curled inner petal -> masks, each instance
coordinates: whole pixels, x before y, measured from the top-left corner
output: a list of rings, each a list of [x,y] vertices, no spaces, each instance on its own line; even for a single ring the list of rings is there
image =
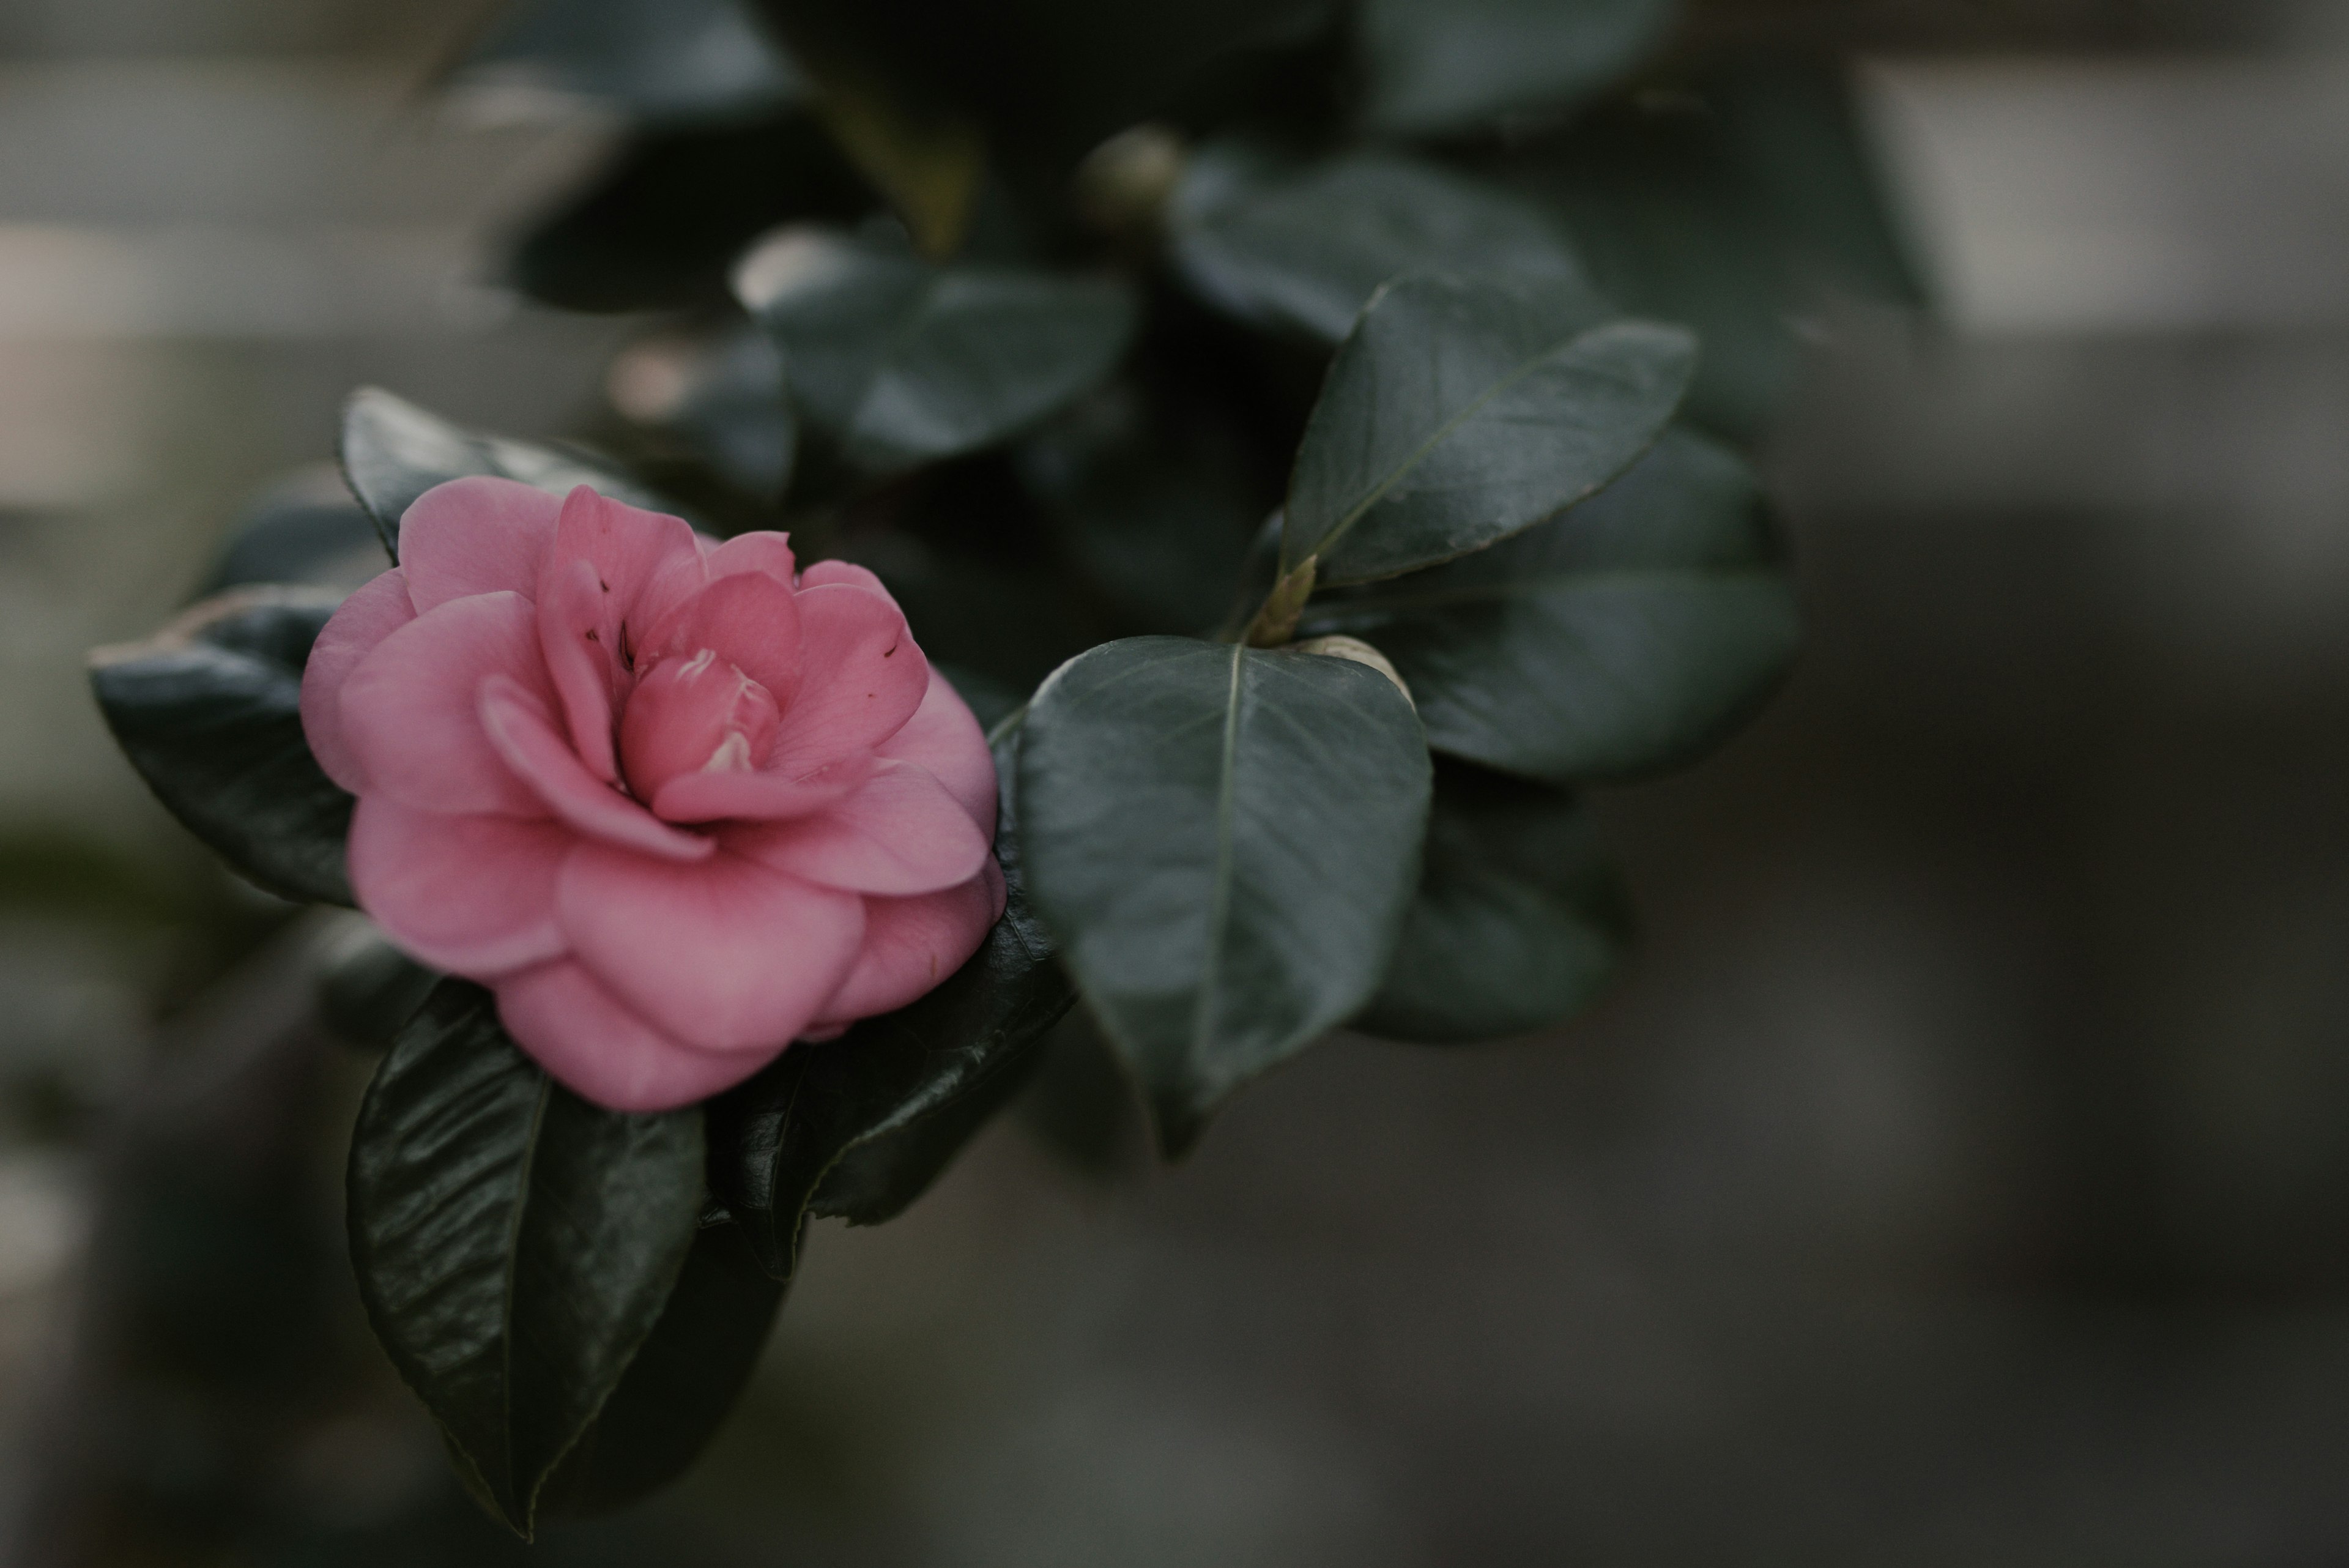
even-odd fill
[[[767,757],[779,724],[778,705],[765,687],[706,647],[689,656],[666,659],[641,680],[630,696],[621,724],[620,755],[630,790],[642,801],[656,800],[665,785],[683,774],[752,773]]]

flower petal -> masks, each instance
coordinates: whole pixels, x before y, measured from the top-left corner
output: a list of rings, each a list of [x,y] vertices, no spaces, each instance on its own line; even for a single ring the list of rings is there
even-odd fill
[[[863,787],[825,810],[787,820],[727,829],[727,846],[772,868],[823,885],[854,892],[902,896],[933,892],[971,879],[988,857],[989,841],[937,778],[915,763],[883,761]]]
[[[347,738],[341,716],[342,690],[351,672],[384,639],[416,618],[403,571],[396,566],[369,580],[346,598],[320,631],[305,663],[300,695],[300,712],[306,740],[320,766],[336,784],[357,794],[365,789],[367,778]]]
[[[636,659],[639,670],[664,657],[687,657],[709,649],[762,685],[781,708],[789,706],[800,681],[801,647],[799,597],[789,586],[764,572],[752,569],[719,577],[647,628]]]
[[[349,872],[359,903],[401,949],[426,964],[482,981],[562,956],[566,944],[554,913],[555,875],[577,836],[556,823],[484,815],[449,815],[415,810],[379,794],[361,798],[354,814],[348,842]]]
[[[834,559],[817,562],[807,567],[801,579],[802,588],[827,586],[849,586],[862,588],[895,601],[879,576],[868,568],[847,561]]]
[[[606,784],[618,780],[618,767],[615,739],[616,664],[604,628],[606,597],[591,562],[579,558],[562,560],[550,557],[538,584],[537,629],[542,653],[575,753],[589,773]]]
[[[796,560],[788,542],[789,535],[782,532],[761,530],[739,535],[709,550],[705,558],[710,578],[753,571],[771,576],[789,587],[795,585]]]
[[[955,888],[905,898],[867,898],[865,938],[854,966],[811,1030],[830,1028],[907,1006],[954,973],[977,951],[1003,909],[1003,877],[990,858],[981,875]]]
[[[831,758],[875,746],[895,733],[915,714],[928,689],[928,666],[895,602],[859,588],[834,584],[803,589],[798,596],[802,647],[799,691],[785,709],[770,768],[801,773]]]
[[[535,593],[541,564],[554,533],[560,503],[534,486],[499,477],[469,476],[440,483],[421,494],[399,519],[399,554],[415,608],[420,615],[460,597],[509,590],[528,596]]]
[[[874,771],[874,759],[870,753],[855,753],[799,776],[769,772],[720,771],[678,774],[661,785],[652,804],[655,815],[671,822],[698,823],[726,820],[771,821],[802,816],[835,804],[860,787]]]
[[[543,817],[547,809],[501,757],[481,724],[477,698],[485,680],[502,674],[533,695],[545,690],[533,603],[516,592],[503,591],[448,601],[392,633],[362,659],[343,684],[338,710],[342,729],[369,788],[419,809],[446,813],[486,812],[524,817]]]
[[[854,895],[815,887],[730,854],[688,867],[591,843],[574,848],[557,882],[558,915],[578,957],[616,995],[660,1030],[686,1044],[711,1050],[770,1051],[800,1033],[837,987],[854,960],[864,931],[864,902]]]
[[[657,820],[644,806],[589,774],[557,730],[546,701],[512,680],[493,677],[483,684],[479,698],[481,722],[497,753],[547,811],[592,838],[675,861],[707,859],[715,846],[711,839],[678,830]]]
[[[974,714],[947,680],[933,666],[923,702],[904,726],[877,748],[879,755],[919,764],[936,776],[957,800],[991,843],[994,837],[999,800],[997,775],[992,753]]]
[[[619,1112],[647,1113],[669,1110],[707,1098],[754,1075],[777,1053],[715,1053],[695,1050],[666,1035],[626,1005],[576,961],[561,961],[511,977],[496,986],[499,1016],[518,1045],[567,1087],[591,1102]]]
[[[550,559],[561,563],[583,559],[594,566],[606,606],[598,626],[603,645],[620,656],[630,644],[620,635],[624,622],[636,639],[706,582],[705,569],[698,537],[681,518],[645,511],[605,497],[585,485],[574,488],[562,504]]]

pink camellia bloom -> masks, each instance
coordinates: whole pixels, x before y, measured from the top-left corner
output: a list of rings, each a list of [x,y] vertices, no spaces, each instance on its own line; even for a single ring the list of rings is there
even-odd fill
[[[838,562],[797,571],[785,535],[756,532],[719,545],[683,523],[577,489],[562,501],[517,482],[479,477],[447,482],[420,496],[400,521],[401,564],[355,592],[321,631],[305,670],[300,707],[309,743],[326,774],[358,797],[348,842],[349,874],[360,906],[419,961],[491,985],[508,1032],[556,1078],[601,1106],[644,1112],[692,1103],[750,1076],[795,1039],[821,1039],[921,996],[967,961],[1003,909],[1006,888],[990,851],[997,802],[993,761],[975,718],[917,649],[900,609],[871,572]]]

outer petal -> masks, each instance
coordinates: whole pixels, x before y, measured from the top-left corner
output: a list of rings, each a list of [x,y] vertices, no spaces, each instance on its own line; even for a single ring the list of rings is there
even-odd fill
[[[811,1030],[819,1031],[906,1006],[951,975],[978,950],[1005,903],[1002,877],[990,858],[982,875],[953,888],[908,898],[871,898],[866,900],[866,936],[855,964]]]
[[[715,847],[712,839],[676,829],[656,819],[645,807],[589,774],[557,731],[546,702],[516,682],[494,676],[483,685],[480,699],[481,723],[496,751],[547,811],[588,836],[670,860],[688,862],[707,858]]]
[[[653,803],[654,813],[666,820],[686,824],[728,820],[769,821],[801,816],[833,805],[862,786],[875,768],[872,753],[857,752],[827,763],[810,774],[795,776],[777,773],[720,771],[678,775],[660,786]]]
[[[834,584],[803,589],[797,597],[802,635],[799,692],[784,711],[770,766],[781,771],[802,771],[832,757],[874,747],[902,728],[916,711],[927,691],[928,666],[895,603],[856,587]]]
[[[711,649],[766,688],[780,708],[790,704],[800,682],[802,637],[798,597],[789,586],[762,571],[750,570],[719,577],[670,612],[657,624],[648,628],[636,665],[647,670],[652,658],[690,655],[703,649]]]
[[[423,493],[401,516],[398,534],[401,559],[415,607],[420,615],[455,598],[507,590],[533,595],[542,561],[554,534],[560,502],[533,486],[502,477],[471,476],[445,482]]]
[[[478,716],[478,693],[490,677],[502,674],[537,696],[546,691],[532,602],[515,592],[500,592],[450,601],[390,634],[358,664],[343,685],[339,707],[343,732],[372,791],[378,791],[418,809],[446,813],[487,812],[517,816],[544,816],[547,809],[497,753]]]
[[[744,572],[760,572],[777,578],[789,587],[795,585],[796,562],[785,533],[761,530],[741,534],[716,546],[706,555],[707,569],[711,579]]]
[[[694,1050],[667,1036],[624,1004],[577,961],[561,961],[509,978],[496,986],[499,1015],[518,1044],[561,1083],[590,1101],[621,1112],[647,1113],[673,1109],[708,1097],[750,1077],[775,1053],[712,1053]]]
[[[305,669],[300,697],[300,711],[305,737],[321,767],[336,784],[357,794],[367,787],[367,776],[347,738],[341,717],[342,688],[354,670],[381,641],[416,618],[403,570],[394,566],[354,591],[326,623],[314,645]]]
[[[839,585],[861,587],[895,601],[879,576],[867,567],[842,560],[827,560],[815,563],[807,567],[801,579],[802,587]]]
[[[555,877],[576,836],[558,824],[491,815],[448,815],[420,812],[377,794],[359,800],[347,840],[350,876],[360,903],[401,949],[429,965],[481,981],[558,958],[566,946],[554,912]]]
[[[688,1044],[713,1050],[771,1052],[801,1032],[834,991],[855,958],[864,933],[864,902],[854,895],[816,887],[724,853],[697,866],[680,866],[588,842],[574,851],[558,879],[557,911],[576,955],[608,989],[657,1028]]]
[[[933,667],[923,702],[905,726],[877,748],[880,755],[922,765],[936,776],[962,805],[991,843],[994,836],[999,799],[997,775],[992,754],[975,716],[948,681]]]
[[[574,557],[567,561],[550,559],[538,583],[537,628],[542,653],[575,753],[588,772],[607,784],[619,778],[615,742],[615,703],[619,692],[612,646],[605,640],[605,597],[592,562]]]
[[[885,762],[864,786],[828,809],[790,820],[733,828],[727,833],[728,847],[765,866],[824,886],[864,893],[905,896],[937,891],[971,879],[988,857],[989,841],[946,788],[927,771],[911,763]]]
[[[563,563],[584,558],[595,566],[607,605],[600,629],[603,645],[616,651],[624,648],[619,630],[625,621],[636,638],[707,581],[700,547],[689,525],[677,517],[644,511],[610,499],[584,485],[574,489],[562,504],[550,560]]]

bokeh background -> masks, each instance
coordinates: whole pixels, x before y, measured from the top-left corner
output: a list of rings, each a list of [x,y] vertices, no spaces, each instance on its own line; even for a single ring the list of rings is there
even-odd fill
[[[372,381],[463,421],[527,435],[594,426],[612,352],[643,324],[525,307],[492,285],[498,244],[595,164],[620,130],[592,116],[452,116],[425,88],[480,20],[460,0],[0,0],[0,1551],[18,1563],[1071,1565],[2331,1563],[2349,1556],[2349,6],[2325,0],[1781,0],[1702,7],[1704,26],[1850,48],[1891,191],[1938,296],[1930,319],[1826,301],[1804,317],[1808,374],[1765,455],[1794,540],[1812,635],[1783,697],[1737,742],[1688,774],[1601,797],[1646,934],[1634,970],[1601,1010],[1549,1040],[1453,1052],[1338,1039],[1238,1099],[1185,1166],[1153,1168],[1131,1127],[1079,1169],[1040,1136],[1100,1089],[1073,1051],[903,1220],[873,1231],[823,1226],[749,1402],[688,1483],[624,1519],[556,1528],[528,1555],[453,1490],[429,1426],[367,1340],[340,1247],[336,1171],[367,1058],[322,1033],[302,977],[352,931],[241,890],[160,812],[103,734],[81,669],[90,645],[142,635],[188,597],[255,493],[287,482],[325,494],[341,396]]]

